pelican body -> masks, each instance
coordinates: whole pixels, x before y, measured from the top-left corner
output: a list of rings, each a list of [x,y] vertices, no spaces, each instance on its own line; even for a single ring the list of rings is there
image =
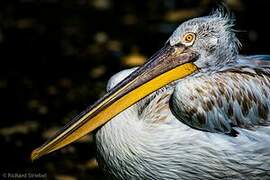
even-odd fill
[[[208,16],[191,19],[183,23],[176,29],[163,48],[150,58],[146,64],[140,67],[123,71],[113,76],[110,80],[107,87],[108,93],[93,105],[85,110],[63,128],[54,137],[32,153],[32,160],[65,146],[99,127],[95,133],[99,166],[114,179],[270,179],[270,61],[270,56],[266,55],[242,56],[238,54],[238,48],[240,44],[232,30],[233,21],[230,14],[218,9]]]

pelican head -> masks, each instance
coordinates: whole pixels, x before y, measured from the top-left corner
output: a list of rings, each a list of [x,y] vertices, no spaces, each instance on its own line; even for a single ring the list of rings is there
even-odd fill
[[[179,43],[189,47],[192,51],[196,52],[200,55],[198,59],[194,63],[198,67],[203,68],[212,67],[224,64],[235,60],[237,56],[238,52],[238,47],[240,44],[233,31],[232,28],[234,25],[234,19],[230,13],[220,9],[215,11],[211,15],[192,19],[183,23],[176,29],[172,35],[168,40],[171,46],[177,45]]]

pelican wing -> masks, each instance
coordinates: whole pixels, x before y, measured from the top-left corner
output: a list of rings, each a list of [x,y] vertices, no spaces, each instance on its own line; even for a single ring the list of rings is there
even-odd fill
[[[243,56],[235,63],[227,66],[218,71],[208,74],[200,74],[180,81],[176,87],[175,91],[170,101],[170,106],[173,113],[179,120],[193,128],[206,131],[223,133],[235,136],[239,133],[232,127],[237,127],[256,130],[255,129],[260,126],[268,126],[270,121],[270,61],[265,60],[265,58],[270,60],[270,56]]]

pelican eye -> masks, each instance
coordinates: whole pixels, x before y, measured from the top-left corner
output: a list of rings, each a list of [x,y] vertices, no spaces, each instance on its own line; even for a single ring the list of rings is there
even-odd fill
[[[195,39],[195,34],[193,33],[188,33],[184,35],[183,38],[183,44],[188,45],[192,45]]]

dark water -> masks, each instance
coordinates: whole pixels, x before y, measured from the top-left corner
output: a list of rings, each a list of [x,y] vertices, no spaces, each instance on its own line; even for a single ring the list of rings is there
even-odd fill
[[[196,1],[159,0],[131,1],[122,2],[114,0],[82,0],[74,1],[68,0],[63,2],[58,0],[36,1],[32,0],[0,1],[0,75],[0,116],[0,143],[1,147],[0,172],[0,177],[19,177],[53,179],[100,179],[104,178],[95,161],[95,150],[92,134],[60,151],[44,157],[34,162],[29,161],[31,151],[52,136],[58,128],[65,124],[69,119],[92,103],[104,93],[106,82],[111,75],[122,69],[138,65],[162,46],[177,25],[187,18],[208,14],[216,5],[215,1],[206,0]],[[237,34],[243,44],[241,54],[265,54],[270,53],[269,44],[269,11],[267,1],[253,1],[227,0],[228,7],[235,13]]]

